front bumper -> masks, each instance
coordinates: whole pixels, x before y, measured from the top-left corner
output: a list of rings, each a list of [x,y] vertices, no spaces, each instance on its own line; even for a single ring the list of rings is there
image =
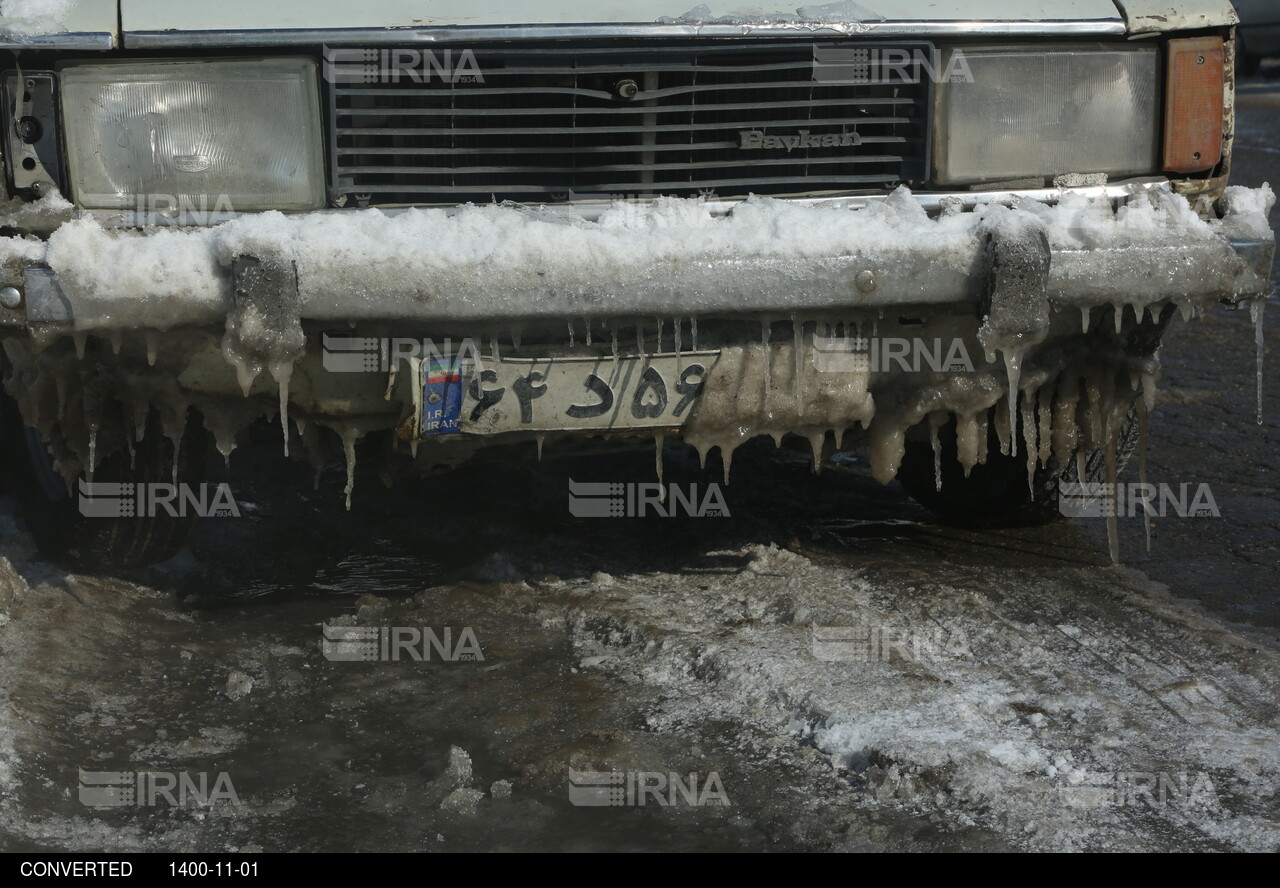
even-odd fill
[[[150,229],[144,234],[111,230],[90,217],[73,220],[56,229],[42,252],[27,241],[9,247],[0,285],[16,288],[22,299],[16,307],[0,309],[0,324],[41,326],[94,333],[223,325],[255,297],[253,282],[242,280],[246,257],[275,270],[263,279],[292,291],[289,308],[302,320],[322,322],[380,321],[427,327],[516,324],[537,320],[736,316],[762,314],[817,317],[850,309],[981,303],[989,297],[993,240],[1037,237],[1049,251],[1042,278],[1024,289],[1060,307],[1184,305],[1264,299],[1269,293],[1275,239],[1265,216],[1271,192],[1229,189],[1220,218],[1202,219],[1160,183],[1124,195],[1067,191],[1055,206],[1025,199],[966,208],[959,199],[938,202],[934,213],[904,189],[862,206],[751,200],[724,210],[698,201],[664,200],[648,206],[616,205],[594,221],[515,207],[463,207],[456,210],[354,211],[287,216],[270,212],[203,229]]]

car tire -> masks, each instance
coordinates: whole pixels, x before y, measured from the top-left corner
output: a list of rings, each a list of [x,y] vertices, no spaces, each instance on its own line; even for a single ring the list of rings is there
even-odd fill
[[[899,482],[912,498],[936,514],[946,524],[976,528],[1025,527],[1046,525],[1063,519],[1058,507],[1059,483],[1097,483],[1106,481],[1105,455],[1099,450],[1091,452],[1085,461],[1085,478],[1079,478],[1076,460],[1069,460],[1066,466],[1051,458],[1048,466],[1038,466],[1029,486],[1025,456],[1014,457],[1001,453],[993,415],[988,423],[988,456],[986,462],[975,465],[967,477],[957,457],[955,422],[951,421],[939,431],[942,456],[942,488],[937,489],[933,448],[929,441],[909,441],[898,476]],[[1117,443],[1117,474],[1122,471],[1137,446],[1139,435],[1136,410],[1130,411]],[[1019,445],[1022,449],[1021,432],[1019,428]]]
[[[193,514],[173,516],[166,513],[143,517],[87,517],[81,514],[78,494],[68,490],[63,477],[57,473],[40,431],[24,424],[15,401],[7,395],[0,395],[3,424],[0,433],[10,470],[9,476],[26,526],[43,555],[72,568],[97,571],[130,568],[158,562],[173,556],[183,545],[197,517]],[[103,458],[95,468],[93,481],[110,483],[173,482],[173,445],[161,432],[158,414],[152,412],[143,439],[135,445],[133,460],[124,451]],[[180,447],[178,481],[196,485],[203,479],[206,453],[206,435],[197,417],[189,416]]]

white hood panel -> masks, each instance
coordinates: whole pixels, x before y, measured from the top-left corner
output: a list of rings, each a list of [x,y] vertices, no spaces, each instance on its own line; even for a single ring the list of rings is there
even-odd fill
[[[691,10],[695,0],[648,0],[642,3],[619,0],[366,0],[357,4],[346,0],[223,0],[209,3],[177,2],[170,0],[122,0],[124,31],[365,28],[397,28],[510,25],[652,23],[660,20],[729,23],[769,20],[858,23],[942,21],[988,21],[1033,22],[1040,21],[1119,22],[1121,18],[1112,0],[901,0],[866,0],[862,3],[844,2],[789,8],[785,2],[752,3],[723,0]]]

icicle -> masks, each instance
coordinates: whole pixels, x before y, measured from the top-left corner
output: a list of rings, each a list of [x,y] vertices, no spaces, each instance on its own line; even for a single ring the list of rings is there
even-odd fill
[[[1260,298],[1251,302],[1251,319],[1255,328],[1256,360],[1256,396],[1257,424],[1263,425],[1263,382],[1264,360],[1264,322],[1265,300]]]
[[[109,333],[109,338],[113,355],[119,355],[123,344],[123,333],[119,330],[114,330]]]
[[[987,411],[982,411],[976,419],[977,427],[977,445],[978,447],[977,456],[979,464],[987,464],[989,453],[989,416]]]
[[[135,442],[141,443],[145,434],[146,426],[150,411],[148,403],[140,400],[134,403],[134,420]]]
[[[1075,454],[1077,479],[1082,484],[1088,482],[1087,463],[1087,456],[1083,448],[1077,450]]]
[[[158,331],[151,329],[144,331],[144,336],[146,344],[148,365],[154,366],[157,358],[159,337]]]
[[[642,357],[644,366],[648,366],[648,355],[645,348],[643,328],[638,321],[635,326],[636,334],[637,348],[639,353]]]
[[[1139,402],[1138,407],[1139,450],[1138,457],[1138,477],[1144,493],[1148,490],[1147,486],[1147,466],[1148,414],[1144,403]],[[1151,511],[1149,499],[1144,497],[1143,510],[1146,550],[1149,554],[1151,548]]]
[[[946,419],[946,414],[936,412],[929,414],[930,438],[934,459],[935,481],[935,488],[938,493],[942,491],[942,450],[939,432]]]
[[[285,457],[289,457],[289,439],[288,416],[289,386],[293,368],[293,360],[287,359],[273,361],[270,367],[270,372],[277,382],[279,391],[279,416],[283,437],[283,453]]]
[[[1154,410],[1157,393],[1156,378],[1155,373],[1142,373],[1142,400],[1147,410]]]
[[[995,410],[995,426],[1001,454],[1006,456],[1010,455],[1010,429],[1012,425],[1009,414],[1009,398],[1005,397],[998,401]]]
[[[181,451],[182,436],[180,432],[177,434],[169,436],[173,449],[172,482],[175,487],[178,485],[179,479],[180,449]]]
[[[83,360],[85,353],[87,334],[80,332],[74,332],[72,336],[75,347],[76,354],[78,359]]]
[[[1122,303],[1118,303],[1113,307],[1114,325],[1116,334],[1120,334],[1123,326],[1124,305]]]
[[[519,349],[521,345],[521,333],[520,328],[513,328],[511,332],[511,337],[514,349]]]
[[[1030,397],[1023,399],[1021,406],[1021,416],[1023,428],[1023,438],[1026,454],[1028,488],[1033,502],[1035,497],[1035,477],[1038,449],[1036,437],[1037,429],[1035,415],[1035,409]]]
[[[492,358],[495,364],[500,363],[500,348],[498,338],[496,335],[491,334],[490,337]]]
[[[1090,312],[1091,310],[1089,306],[1081,306],[1080,309],[1082,316],[1082,334],[1088,334],[1090,323]]]
[[[1095,449],[1105,444],[1105,417],[1103,411],[1103,400],[1101,388],[1097,380],[1086,379],[1087,409],[1087,440],[1091,448]]]
[[[572,320],[568,318],[567,323],[569,335],[569,345],[571,349],[575,346],[575,332]]]
[[[722,445],[720,448],[722,457],[723,469],[723,481],[725,486],[728,487],[730,483],[730,474],[734,449],[733,445],[726,447]]]
[[[97,434],[96,430],[91,430],[89,436],[87,478],[88,482],[92,483],[94,471],[96,463],[96,442]]]
[[[344,447],[344,455],[346,463],[346,484],[344,489],[346,510],[350,511],[352,494],[354,487],[356,460],[355,446],[358,436],[358,430],[353,426],[347,426],[342,431],[341,435]]]
[[[1037,457],[1041,465],[1047,466],[1052,455],[1053,437],[1053,430],[1052,393],[1047,386],[1038,392],[1039,403],[1038,430],[1039,449]]]
[[[1023,352],[1021,348],[1003,348],[1008,383],[1009,399],[1009,421],[1010,455],[1016,457],[1018,453],[1017,446],[1017,420],[1019,396],[1020,375]]]
[[[690,319],[691,329],[692,347],[694,351],[697,351],[699,347],[698,342],[698,334],[697,317],[692,315]]]
[[[1191,320],[1194,315],[1194,306],[1189,302],[1184,302],[1179,305],[1180,314],[1184,322]]]
[[[804,322],[792,314],[794,363],[794,383],[796,407],[797,412],[803,411],[804,402],[803,373],[803,344]]]
[[[767,405],[771,391],[772,351],[770,342],[771,334],[771,319],[766,318],[761,320],[761,337],[763,349],[764,371],[764,390],[763,409],[768,410]]]
[[[591,322],[589,318],[584,317],[583,321],[585,329],[585,345],[589,348],[592,344]]]
[[[682,375],[683,366],[682,359],[682,325],[679,318],[674,318],[674,347],[676,355],[676,379],[679,380]]]
[[[662,351],[662,346],[664,322],[662,318],[656,318],[656,325],[657,330],[656,335],[656,343],[654,353],[659,355]]]
[[[411,459],[416,460],[420,441],[415,438],[410,441]]]
[[[543,456],[543,448],[545,440],[545,435],[535,435],[537,461],[541,463]]]
[[[665,502],[665,498],[666,490],[664,482],[664,466],[663,461],[664,439],[664,435],[658,433],[655,437],[655,467],[659,489],[659,502]]]
[[[618,329],[616,325],[612,325],[610,330],[614,373],[616,375],[618,369],[619,355]]]
[[[248,397],[252,386],[260,371],[259,368],[252,365],[247,361],[243,359],[237,359],[234,363],[235,370],[238,382],[242,390],[244,396]]]
[[[812,459],[812,472],[816,475],[820,474],[822,462],[822,454],[826,435],[825,430],[821,430],[813,432],[806,436],[811,447]]]
[[[398,377],[399,371],[400,361],[398,360],[389,363],[389,368],[387,372],[387,383],[384,390],[383,399],[389,402],[393,398]],[[388,360],[384,358],[383,363],[379,366],[387,366]],[[385,344],[385,339],[381,341]]]
[[[956,421],[957,457],[964,471],[965,476],[968,477],[972,469],[978,462],[978,432],[976,415],[961,416],[957,414]]]

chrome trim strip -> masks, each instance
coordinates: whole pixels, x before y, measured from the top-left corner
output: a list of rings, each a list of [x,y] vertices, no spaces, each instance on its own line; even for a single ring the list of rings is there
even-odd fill
[[[1080,36],[1125,35],[1127,26],[1119,18],[1090,21],[955,21],[917,22],[912,21],[834,24],[830,23],[711,24],[679,23],[558,24],[381,28],[176,31],[125,31],[123,38],[126,48],[153,48],[239,46],[283,46],[337,44],[392,45],[498,40],[573,39],[634,37],[677,38],[759,38],[831,36],[857,37],[876,36]]]
[[[1165,177],[1151,176],[1131,179],[1106,185],[1064,189],[1054,188],[976,192],[918,193],[913,195],[929,213],[941,213],[946,206],[958,206],[967,211],[982,204],[997,203],[1008,205],[1020,200],[1030,200],[1048,204],[1056,203],[1067,193],[1116,202],[1143,191],[1168,190],[1171,184]],[[218,225],[243,216],[259,215],[255,213],[212,212],[171,216],[127,210],[97,210],[81,209],[76,211],[76,216],[93,218],[105,228],[178,227],[200,227]],[[614,204],[610,202],[584,201],[551,205],[519,205],[529,212],[559,217],[595,221]],[[810,206],[840,207],[854,209],[886,201],[887,195],[834,195],[827,197],[770,198]],[[744,200],[712,200],[707,201],[708,210],[714,215],[727,215]],[[297,214],[358,212],[352,208],[329,208],[321,210],[298,211]],[[379,212],[392,216],[418,208],[412,207],[378,207]],[[436,208],[455,214],[461,207],[450,205]],[[645,200],[634,203],[648,204],[652,201]]]
[[[41,50],[92,51],[105,51],[117,48],[115,34],[110,32],[68,32],[56,34],[50,34],[24,37],[8,35],[0,35],[0,48],[14,51],[26,49]]]

